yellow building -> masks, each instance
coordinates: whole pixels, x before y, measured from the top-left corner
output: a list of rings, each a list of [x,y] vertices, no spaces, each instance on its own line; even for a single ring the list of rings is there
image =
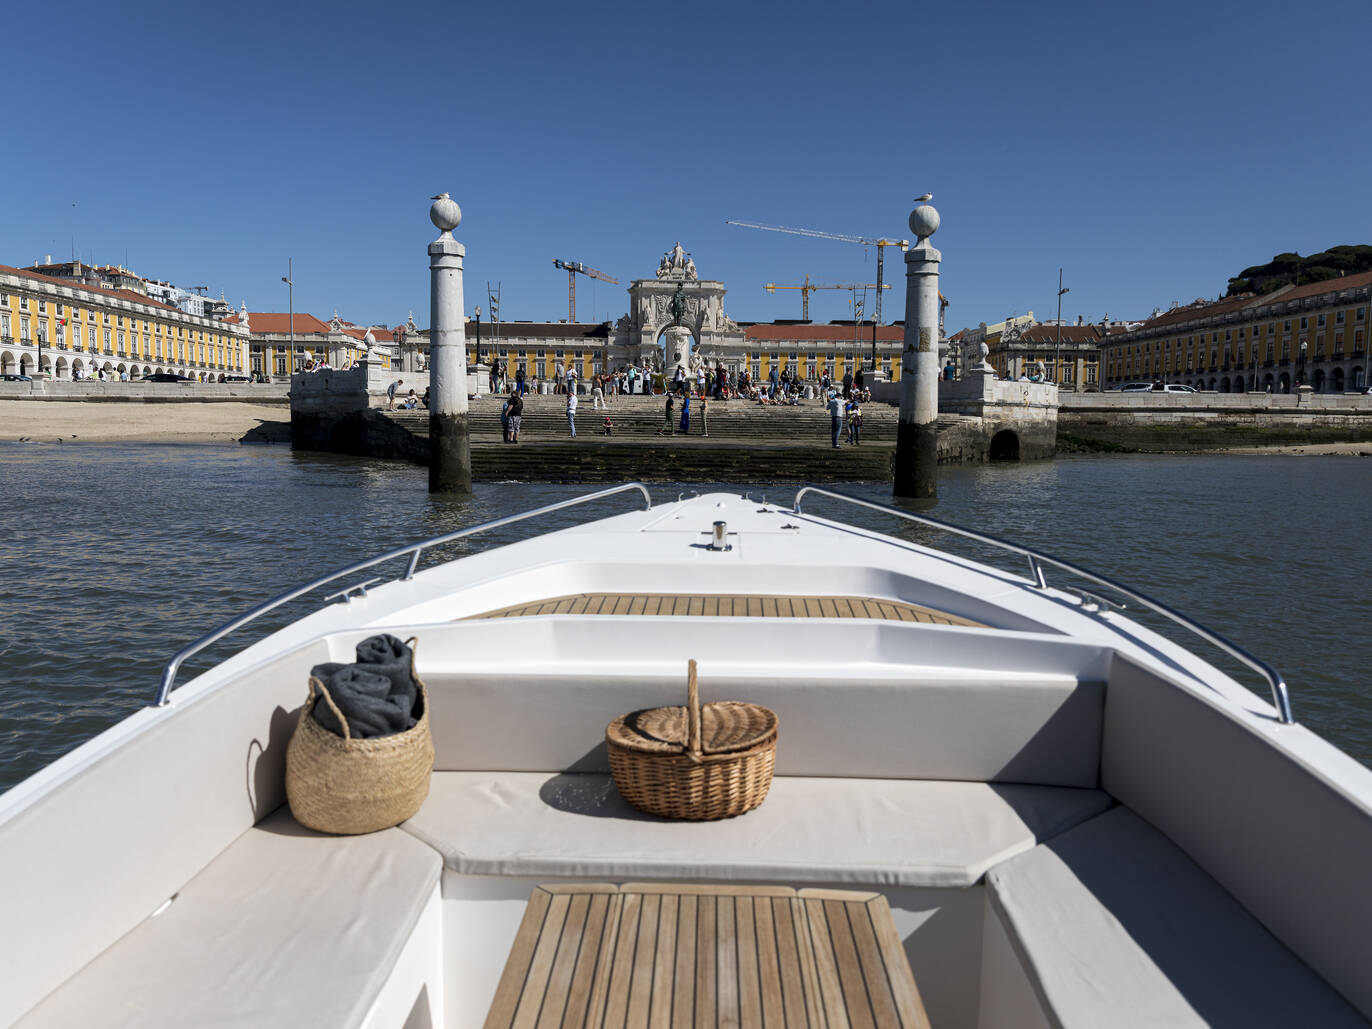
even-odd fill
[[[232,323],[193,315],[158,302],[133,289],[94,287],[0,264],[0,374],[32,375],[39,371],[60,379],[98,378],[130,379],[166,372],[209,381],[248,374],[247,331]]]
[[[1283,289],[1261,296],[1247,295],[1211,302],[1201,301],[1160,314],[1136,329],[1108,340],[1102,346],[1107,387],[1134,381],[1162,381],[1222,392],[1288,392],[1304,383],[1317,392],[1360,390],[1368,385],[1368,329],[1372,296],[1372,271]]]

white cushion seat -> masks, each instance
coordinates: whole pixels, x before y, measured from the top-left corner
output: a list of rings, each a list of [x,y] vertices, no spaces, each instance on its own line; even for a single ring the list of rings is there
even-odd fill
[[[708,822],[676,822],[645,815],[627,806],[606,774],[437,772],[424,807],[402,827],[440,852],[448,869],[461,874],[609,879],[735,880],[945,887],[966,887],[979,881],[988,868],[1105,810],[1113,802],[1103,791],[1065,787],[944,781],[777,777],[762,806],[737,818]]]
[[[229,1025],[263,1027],[360,1026],[428,902],[435,896],[442,868],[438,854],[397,828],[359,837],[330,837],[300,827],[284,808],[245,833],[181,889],[167,909],[143,921],[36,1006],[19,1024],[28,1029],[39,1026],[170,1027]]]
[[[1179,848],[1127,808],[1118,807],[994,868],[985,877],[990,900],[1053,1027],[1208,1026],[1366,1026],[1364,1019],[1331,987],[1279,941]]]

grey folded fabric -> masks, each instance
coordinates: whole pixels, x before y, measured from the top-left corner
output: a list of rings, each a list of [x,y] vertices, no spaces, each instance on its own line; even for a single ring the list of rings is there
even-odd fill
[[[356,648],[358,662],[350,664],[328,662],[313,666],[310,675],[323,683],[334,703],[347,721],[352,738],[375,738],[408,730],[416,724],[414,709],[418,691],[412,672],[412,654],[410,648],[394,636],[382,634],[363,640]],[[340,736],[344,736],[343,727],[322,695],[315,702],[311,715],[320,726]]]
[[[412,649],[399,639],[389,634],[379,634],[361,641],[356,648],[357,663],[373,673],[386,675],[392,683],[392,695],[405,698],[404,708],[407,712],[412,709],[419,689],[412,673]]]

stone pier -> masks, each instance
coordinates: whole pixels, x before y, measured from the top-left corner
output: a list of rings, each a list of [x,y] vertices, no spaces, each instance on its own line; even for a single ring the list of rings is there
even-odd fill
[[[432,223],[441,230],[439,238],[429,245],[431,277],[429,452],[429,492],[470,492],[472,482],[470,447],[467,419],[468,405],[465,332],[463,314],[463,259],[466,249],[450,235],[461,222],[461,209],[445,192],[435,197],[430,212]]]
[[[892,490],[897,496],[930,498],[936,496],[938,455],[939,351],[938,287],[941,253],[928,242],[940,223],[939,213],[927,203],[913,209],[908,224],[918,240],[905,257],[907,267],[906,322],[900,384],[900,411]]]

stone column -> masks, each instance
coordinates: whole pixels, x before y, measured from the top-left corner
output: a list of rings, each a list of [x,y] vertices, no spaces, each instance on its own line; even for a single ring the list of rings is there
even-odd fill
[[[429,456],[429,492],[471,492],[471,467],[467,412],[468,402],[463,313],[463,259],[466,249],[450,235],[461,222],[461,209],[445,192],[434,198],[429,217],[441,234],[428,248],[431,272]]]
[[[939,226],[940,216],[932,206],[923,203],[910,214],[909,224],[918,241],[906,254],[907,278],[905,329],[902,362],[897,446],[894,471],[894,494],[905,497],[936,497],[938,392],[940,372],[938,360],[938,289],[941,254],[928,241]]]

